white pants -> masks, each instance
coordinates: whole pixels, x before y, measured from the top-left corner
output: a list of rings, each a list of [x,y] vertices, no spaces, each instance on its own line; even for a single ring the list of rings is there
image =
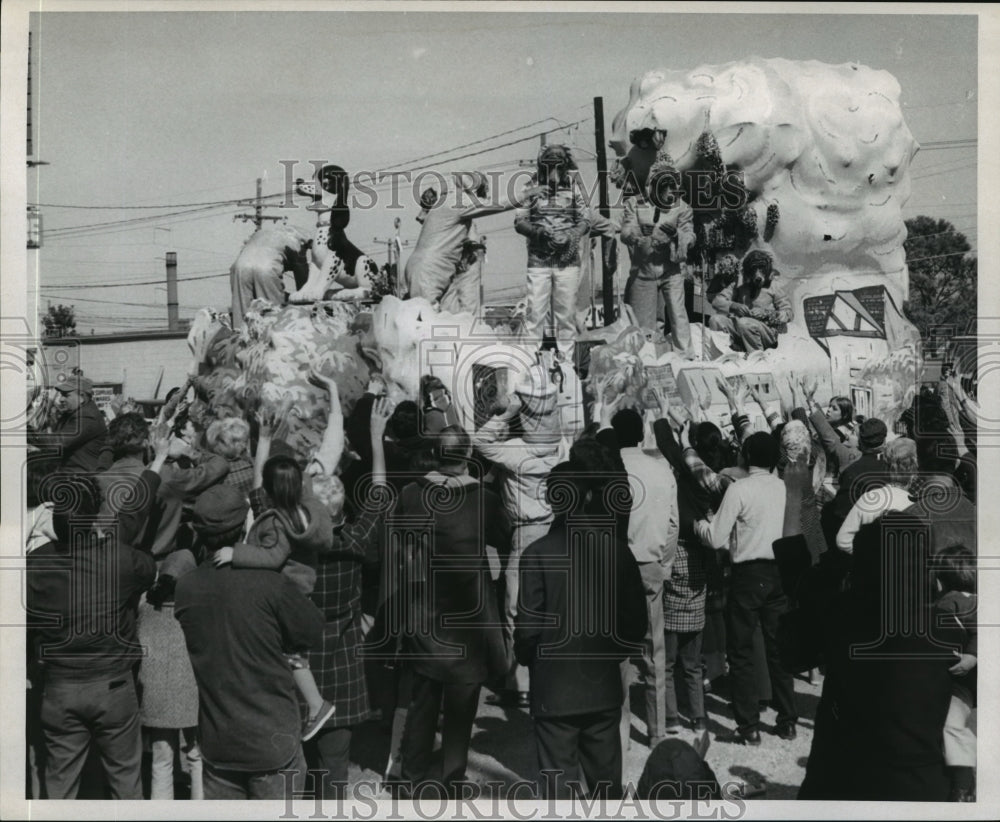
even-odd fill
[[[953,767],[976,767],[976,711],[959,698],[952,696],[944,728],[944,748],[946,765]]]
[[[174,799],[173,764],[178,745],[185,758],[191,778],[191,800],[200,800],[204,798],[202,774],[202,760],[196,737],[196,729],[155,729],[149,729],[151,740],[152,759],[151,766],[151,799]]]
[[[572,361],[576,335],[575,310],[581,274],[579,265],[565,268],[547,267],[528,267],[527,272],[527,304],[524,334],[525,338],[540,345],[546,332],[554,325],[553,335],[556,339],[558,350],[565,361]]]

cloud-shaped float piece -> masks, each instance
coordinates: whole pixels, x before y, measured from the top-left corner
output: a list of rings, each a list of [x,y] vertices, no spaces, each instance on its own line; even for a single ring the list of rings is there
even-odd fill
[[[900,85],[890,73],[856,64],[830,65],[815,61],[752,58],[717,66],[701,66],[689,72],[653,70],[632,82],[628,105],[614,117],[611,144],[620,158],[630,150],[629,133],[637,129],[667,129],[666,147],[681,172],[691,168],[698,160],[697,143],[703,132],[713,133],[727,169],[741,171],[761,227],[765,225],[767,204],[777,204],[781,217],[768,243],[755,242],[773,253],[800,318],[803,297],[881,283],[900,304],[907,294],[907,274],[903,244],[906,233],[901,211],[910,193],[909,165],[919,147],[904,121],[899,103]]]

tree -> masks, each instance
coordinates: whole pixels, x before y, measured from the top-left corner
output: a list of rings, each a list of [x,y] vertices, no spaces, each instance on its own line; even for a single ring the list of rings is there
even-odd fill
[[[75,306],[65,306],[61,304],[57,306],[49,306],[46,314],[42,319],[45,330],[44,337],[56,338],[76,335]]]
[[[904,244],[909,272],[909,300],[904,303],[904,313],[916,326],[925,342],[959,334],[976,334],[978,269],[977,260],[966,237],[949,222],[924,216],[918,216],[906,221],[908,236]]]

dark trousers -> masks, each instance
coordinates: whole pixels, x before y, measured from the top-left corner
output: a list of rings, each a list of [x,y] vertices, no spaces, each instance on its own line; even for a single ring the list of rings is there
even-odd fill
[[[676,663],[678,662],[685,686],[689,708],[689,716],[692,720],[705,718],[703,678],[703,671],[701,659],[702,641],[702,632],[676,632],[667,630],[665,634],[666,708],[666,721],[668,725],[679,722],[679,715],[674,672]]]
[[[50,681],[45,683],[42,701],[41,720],[45,743],[46,758],[44,778],[47,799],[76,799],[81,777],[91,742],[96,745],[114,799],[142,799],[140,770],[142,753],[141,730],[136,692],[131,672],[113,679],[90,682]]]
[[[481,683],[444,683],[427,678],[414,671],[412,675],[411,698],[401,745],[401,776],[403,781],[416,785],[430,779],[430,760],[439,716],[443,710],[442,731],[442,781],[446,786],[465,780],[469,746],[473,724],[477,713]]]
[[[234,771],[216,768],[207,760],[203,760],[203,772],[204,794],[206,800],[248,799],[252,800],[279,799],[303,793],[306,782],[307,767],[301,746],[292,759],[283,767],[275,771],[259,772]]]
[[[727,627],[733,707],[738,729],[744,733],[759,729],[759,690],[755,681],[753,634],[759,624],[763,635],[767,667],[771,685],[772,699],[777,711],[777,724],[794,722],[797,718],[794,702],[793,677],[782,668],[777,643],[778,617],[787,610],[787,599],[782,590],[777,564],[772,561],[749,561],[733,565],[731,580],[732,584],[727,613]]]
[[[620,707],[610,710],[575,716],[551,718],[535,718],[535,735],[543,792],[546,798],[571,798],[571,788],[567,782],[579,781],[581,770],[590,796],[603,796],[613,799],[622,797],[622,752],[619,731]]]
[[[326,771],[322,776],[322,795],[324,799],[339,799],[344,795],[348,778],[349,755],[352,736],[352,727],[342,727],[338,728],[325,728],[313,739],[305,743],[307,758],[321,771]]]

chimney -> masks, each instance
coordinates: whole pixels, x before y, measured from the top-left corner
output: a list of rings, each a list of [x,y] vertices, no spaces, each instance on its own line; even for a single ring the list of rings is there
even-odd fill
[[[166,252],[167,312],[168,310],[168,330],[175,331],[179,329],[177,278],[177,256],[176,252]]]

